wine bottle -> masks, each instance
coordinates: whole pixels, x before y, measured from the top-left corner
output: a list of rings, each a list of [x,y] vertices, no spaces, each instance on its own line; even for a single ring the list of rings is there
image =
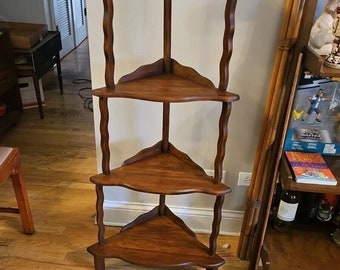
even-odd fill
[[[300,197],[300,193],[295,191],[288,190],[284,190],[281,195],[281,198],[277,214],[273,225],[274,229],[280,232],[287,232],[289,231],[294,220],[298,208]]]
[[[320,203],[321,198],[321,194],[317,193],[307,192],[301,192],[301,193],[298,210],[297,211],[295,220],[299,222],[304,223],[306,224],[311,222],[315,219],[318,207]]]

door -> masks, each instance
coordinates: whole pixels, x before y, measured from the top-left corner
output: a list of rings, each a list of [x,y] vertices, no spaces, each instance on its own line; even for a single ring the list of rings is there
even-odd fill
[[[87,36],[87,32],[86,13],[85,0],[72,0],[73,20],[74,35],[75,47],[77,47]]]
[[[83,41],[87,36],[86,10],[85,4],[85,0],[54,0],[54,10],[57,29],[60,31],[62,43],[62,50],[60,53],[60,58],[66,55]]]
[[[73,27],[72,10],[71,0],[54,0],[54,10],[57,30],[60,31],[62,43],[62,49],[60,53],[60,57],[64,56],[72,50],[73,50],[75,46],[75,42],[73,41],[75,40]]]

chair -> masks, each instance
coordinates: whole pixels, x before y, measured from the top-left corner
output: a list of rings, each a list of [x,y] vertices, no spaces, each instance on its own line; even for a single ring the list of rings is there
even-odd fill
[[[0,212],[9,213],[13,213],[20,214],[21,219],[23,228],[25,234],[34,234],[34,230],[35,232],[33,221],[26,190],[23,174],[21,167],[20,160],[20,153],[17,148],[5,147],[0,146],[0,185],[6,181],[7,179],[11,178],[17,202],[18,208],[0,207]]]

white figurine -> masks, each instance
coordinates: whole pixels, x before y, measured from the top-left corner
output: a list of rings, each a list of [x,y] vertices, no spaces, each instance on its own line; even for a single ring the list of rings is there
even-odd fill
[[[334,31],[334,25],[336,18],[337,10],[340,0],[328,0],[324,10],[320,16],[316,20],[312,27],[308,44],[318,55],[327,55],[331,53],[333,49],[333,42],[335,38]]]

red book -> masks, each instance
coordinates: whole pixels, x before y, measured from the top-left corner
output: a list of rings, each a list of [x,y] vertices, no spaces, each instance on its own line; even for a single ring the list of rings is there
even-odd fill
[[[327,185],[337,185],[337,180],[320,153],[297,152],[291,151],[286,151],[285,154],[293,172],[294,172],[295,180],[298,183],[316,184]]]

